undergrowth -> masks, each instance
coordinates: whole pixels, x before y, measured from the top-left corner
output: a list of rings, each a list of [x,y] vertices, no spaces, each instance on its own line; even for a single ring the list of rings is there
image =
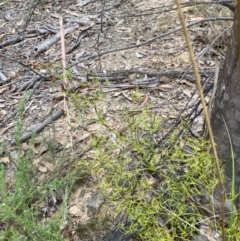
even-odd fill
[[[100,149],[94,169],[96,173],[101,172],[100,184],[100,188],[107,200],[106,204],[114,215],[123,212],[128,216],[131,221],[131,226],[124,230],[129,233],[134,233],[137,231],[139,238],[150,241],[165,240],[189,240],[194,234],[198,233],[198,225],[201,219],[201,214],[192,199],[202,196],[206,192],[211,192],[217,183],[217,179],[214,174],[214,168],[211,155],[209,153],[209,143],[189,138],[177,140],[176,133],[172,133],[165,147],[154,148],[155,144],[149,137],[149,133],[154,133],[154,128],[155,124],[160,122],[159,118],[154,119],[157,122],[150,124],[152,119],[147,112],[143,112],[140,116],[131,118],[128,122],[129,128],[121,135],[116,135],[115,141],[107,141],[108,149]]]
[[[77,176],[75,171],[59,178],[59,172],[53,172],[51,178],[46,178],[43,182],[39,177],[39,172],[33,163],[34,159],[34,136],[31,140],[27,151],[23,151],[22,146],[19,140],[22,135],[23,123],[23,113],[25,105],[25,97],[19,105],[18,114],[18,119],[15,124],[16,157],[13,157],[8,149],[2,143],[1,148],[1,156],[8,154],[10,162],[5,164],[1,163],[0,178],[0,234],[0,240],[9,240],[13,241],[26,240],[37,241],[42,240],[46,241],[59,240],[66,240],[61,232],[66,223],[67,200],[71,189],[76,179],[82,179],[87,174],[79,171]],[[64,196],[59,193],[64,191]]]
[[[135,108],[110,109],[106,110],[104,102],[106,97],[100,87],[88,93],[79,95],[75,93],[69,94],[70,111],[79,110],[75,125],[86,123],[90,124],[97,124],[98,129],[93,131],[86,141],[90,147],[81,146],[82,150],[86,149],[86,153],[72,162],[69,162],[67,172],[62,175],[63,165],[66,161],[58,159],[51,144],[47,143],[52,161],[57,163],[55,171],[44,181],[39,179],[37,167],[32,164],[34,159],[34,136],[30,142],[27,152],[23,152],[20,140],[23,127],[22,123],[25,100],[19,105],[18,119],[15,126],[17,157],[11,160],[11,164],[1,164],[0,181],[1,194],[0,207],[0,240],[67,240],[64,234],[65,227],[71,220],[67,213],[68,198],[76,180],[82,180],[90,173],[105,201],[98,216],[91,219],[86,223],[79,223],[75,230],[79,235],[80,240],[102,236],[101,223],[105,216],[123,232],[134,235],[137,240],[155,241],[182,240],[191,240],[195,236],[201,234],[206,237],[200,230],[202,224],[206,224],[218,233],[220,213],[213,206],[200,204],[199,200],[206,199],[209,203],[212,192],[218,183],[210,150],[210,144],[206,141],[191,137],[188,131],[189,126],[187,120],[182,119],[180,124],[167,122],[157,114],[149,103],[139,111],[137,103]],[[239,236],[239,221],[237,215],[231,222],[226,224],[226,232],[230,240]],[[132,90],[131,96],[134,102],[138,103],[140,99],[138,94],[139,90]],[[46,207],[42,208],[46,199],[50,200],[53,196],[57,196]],[[1,145],[1,153],[9,153],[7,148]],[[163,138],[174,124],[175,128],[169,133],[165,139]],[[8,180],[9,170],[14,176]],[[118,124],[111,120],[110,112]],[[123,216],[129,225],[122,221]],[[94,85],[101,85],[95,81]]]
[[[208,236],[200,231],[201,224],[207,224],[218,232],[220,214],[211,203],[211,195],[218,182],[215,172],[215,165],[212,157],[210,143],[191,136],[188,131],[189,126],[187,120],[181,120],[181,124],[172,131],[165,140],[156,139],[159,133],[163,134],[167,133],[167,128],[162,118],[151,109],[151,105],[147,105],[143,110],[139,111],[138,108],[129,110],[125,108],[120,111],[108,110],[118,121],[118,125],[114,127],[109,123],[110,117],[101,109],[102,91],[98,89],[91,101],[87,103],[86,109],[95,111],[96,116],[95,120],[103,127],[95,137],[101,140],[94,151],[89,155],[87,160],[83,158],[79,161],[91,171],[94,178],[97,182],[101,193],[105,198],[105,203],[102,208],[115,220],[119,228],[124,232],[133,234],[140,240],[158,241],[163,240],[190,240],[197,235]],[[128,225],[120,221],[119,215],[127,216]],[[202,206],[197,200],[208,199],[208,206]],[[131,97],[138,96],[137,93],[131,93]],[[83,97],[79,97],[79,103]]]

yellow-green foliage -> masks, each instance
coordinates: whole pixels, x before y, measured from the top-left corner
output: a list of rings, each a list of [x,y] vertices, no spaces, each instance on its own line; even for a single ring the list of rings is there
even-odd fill
[[[125,132],[110,131],[115,138],[105,138],[98,148],[98,153],[95,157],[93,164],[94,175],[100,175],[99,186],[106,199],[106,204],[114,215],[120,212],[124,212],[132,220],[132,224],[125,232],[134,232],[137,230],[140,237],[145,240],[170,240],[176,237],[186,240],[196,232],[195,224],[198,222],[199,215],[195,206],[191,201],[191,196],[196,194],[201,195],[201,191],[207,191],[212,190],[217,181],[214,174],[214,168],[209,150],[209,143],[202,141],[188,138],[182,139],[177,139],[177,132],[172,134],[165,142],[165,149],[163,145],[156,148],[153,134],[160,128],[161,118],[151,113],[149,108],[135,115],[126,112],[118,118],[122,120],[121,125]],[[101,116],[101,122],[104,126],[108,125]],[[184,150],[185,145],[189,151]]]
[[[201,195],[206,192],[211,192],[217,183],[214,170],[215,166],[210,153],[210,145],[208,142],[187,136],[187,126],[186,121],[180,124],[158,147],[154,135],[159,132],[166,133],[162,125],[163,121],[159,115],[154,113],[149,105],[141,111],[135,110],[114,111],[108,110],[120,123],[114,128],[110,127],[108,121],[101,108],[102,98],[102,92],[99,90],[100,95],[95,92],[95,97],[93,102],[87,104],[89,109],[95,109],[98,119],[98,123],[102,125],[102,130],[101,134],[95,135],[95,140],[93,145],[92,160],[81,160],[91,170],[93,175],[98,182],[100,189],[106,200],[104,210],[108,210],[110,216],[117,217],[119,213],[124,214],[128,217],[132,224],[127,228],[122,225],[120,225],[125,232],[132,233],[136,232],[141,239],[149,241],[172,240],[178,238],[178,240],[189,240],[197,231],[201,215],[192,199],[197,195]],[[180,129],[183,133],[179,136]]]
[[[214,169],[210,154],[207,152],[209,144],[205,142],[187,139],[186,143],[190,144],[192,148],[190,153],[185,153],[178,142],[173,146],[170,151],[166,151],[163,156],[160,149],[150,160],[146,160],[154,150],[144,150],[141,142],[132,135],[132,139],[128,138],[127,141],[120,137],[117,141],[118,144],[113,144],[113,148],[109,148],[108,152],[101,152],[98,159],[103,173],[100,184],[101,189],[108,201],[107,205],[111,206],[116,213],[125,212],[132,221],[133,225],[125,232],[135,232],[138,225],[137,231],[140,237],[144,240],[154,241],[161,240],[171,240],[175,237],[188,240],[191,235],[196,231],[195,225],[198,221],[199,216],[198,211],[190,200],[191,196],[201,195],[201,191],[210,191],[216,185],[217,181],[214,175]],[[115,154],[117,146],[122,147],[117,156]],[[155,179],[151,176],[151,172],[159,177]],[[157,184],[152,186],[151,183],[152,178]],[[131,152],[137,152],[132,155]]]

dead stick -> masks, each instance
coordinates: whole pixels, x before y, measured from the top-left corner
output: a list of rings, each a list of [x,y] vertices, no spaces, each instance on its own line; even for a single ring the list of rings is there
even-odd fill
[[[20,143],[22,143],[26,141],[31,138],[34,134],[38,133],[42,130],[49,124],[61,117],[64,113],[63,109],[59,110],[54,113],[41,123],[40,123],[33,127],[31,131],[28,133],[23,135],[20,139]],[[16,141],[13,141],[12,144],[16,144]]]

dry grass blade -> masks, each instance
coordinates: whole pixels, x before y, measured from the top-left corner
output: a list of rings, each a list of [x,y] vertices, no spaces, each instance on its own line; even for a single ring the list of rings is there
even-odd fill
[[[223,182],[221,174],[219,161],[215,144],[209,116],[202,88],[197,66],[194,57],[193,51],[191,45],[189,35],[186,26],[182,10],[179,0],[175,0],[178,8],[179,15],[181,22],[181,23],[185,37],[191,61],[194,71],[197,84],[198,91],[200,96],[201,102],[203,108],[206,125],[208,130],[214,156],[218,177],[221,195],[222,209],[222,237],[223,241],[225,240],[225,213],[224,209],[225,199],[225,192],[223,184]]]

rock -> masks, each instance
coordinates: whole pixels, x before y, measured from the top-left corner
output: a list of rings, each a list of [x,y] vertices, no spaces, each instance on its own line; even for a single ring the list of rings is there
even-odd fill
[[[136,234],[134,233],[130,233],[126,234],[121,231],[121,230],[117,228],[115,229],[110,231],[107,236],[102,240],[105,241],[127,241],[131,240],[131,238]],[[125,228],[130,226],[131,224],[130,220],[129,222],[125,223]]]
[[[89,211],[93,212],[94,213],[100,212],[99,211],[101,206],[104,201],[104,198],[97,192],[95,192],[90,198],[88,201],[87,207]]]
[[[193,236],[192,241],[222,241],[222,239],[219,233],[214,230],[209,226],[205,224],[202,224],[199,230],[200,231],[198,235],[194,235],[194,238]]]

